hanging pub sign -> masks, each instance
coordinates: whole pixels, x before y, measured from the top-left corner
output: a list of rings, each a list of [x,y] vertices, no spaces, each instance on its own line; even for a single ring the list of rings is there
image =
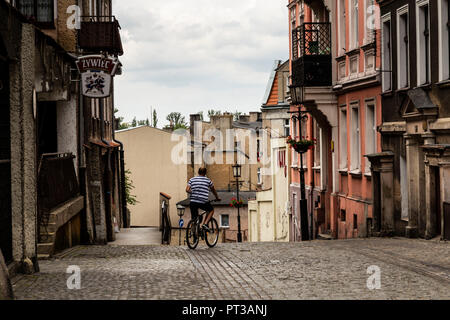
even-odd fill
[[[119,63],[117,59],[106,58],[101,55],[80,56],[77,62],[77,66],[81,76],[82,94],[87,97],[94,98],[102,98],[110,96],[112,78],[115,74]]]

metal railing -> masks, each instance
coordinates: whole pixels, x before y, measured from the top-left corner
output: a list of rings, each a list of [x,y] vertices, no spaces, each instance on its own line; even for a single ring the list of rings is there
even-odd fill
[[[162,239],[161,243],[164,244],[170,245],[171,239],[171,230],[172,230],[170,217],[168,208],[168,204],[165,200],[161,209],[162,219],[161,218]]]
[[[294,60],[306,55],[310,56],[321,55],[331,55],[331,24],[327,22],[321,22],[317,23],[304,23],[292,31],[292,38],[293,58]]]
[[[122,55],[123,53],[123,49],[119,30],[121,29],[119,22],[114,16],[80,16],[80,28],[78,32],[79,47],[89,52],[96,53],[103,51],[113,54]]]
[[[39,229],[48,225],[50,213],[53,209],[63,204],[69,200],[75,197],[79,194],[79,186],[76,174],[73,160],[75,157],[70,153],[55,153],[51,154],[43,154],[40,160],[38,170],[38,225]]]

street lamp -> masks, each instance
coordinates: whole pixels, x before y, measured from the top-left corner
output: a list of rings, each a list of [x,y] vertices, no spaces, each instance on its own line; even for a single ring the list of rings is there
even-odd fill
[[[289,89],[291,100],[293,105],[299,105],[303,104],[304,98],[304,87],[302,86],[291,85],[290,84]]]
[[[239,178],[241,177],[241,173],[242,167],[240,164],[236,163],[233,167],[232,165],[233,171],[233,175],[236,180],[237,196],[237,200],[238,206],[237,204],[238,214],[238,233],[237,238],[238,242],[242,242],[241,225],[240,212],[240,208],[239,189]]]
[[[305,185],[305,171],[303,165],[303,152],[300,152],[300,187],[301,191],[300,204],[300,214],[301,236],[303,242],[309,240],[308,222],[307,203]],[[299,121],[299,125],[300,137],[302,133],[302,120],[308,116],[304,114],[308,112],[300,110],[304,100],[304,90],[303,86],[290,85],[289,87],[292,104],[298,106],[298,111],[288,112],[293,114],[292,119]]]
[[[180,218],[184,216],[185,210],[186,208],[182,205],[177,205],[177,213]]]

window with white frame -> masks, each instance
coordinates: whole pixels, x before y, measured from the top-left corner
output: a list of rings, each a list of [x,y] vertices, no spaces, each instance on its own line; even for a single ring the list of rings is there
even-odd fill
[[[291,43],[294,44],[296,39],[295,40],[296,35],[295,35],[294,31],[296,28],[296,6],[295,6],[290,9],[291,28],[292,31],[291,32],[292,39]],[[292,57],[290,58],[294,59],[294,52],[295,48],[292,48]],[[297,49],[298,51],[298,48]]]
[[[417,60],[418,82],[419,85],[425,84],[429,84],[431,80],[430,46],[430,23],[429,4],[428,0],[421,0],[416,3],[416,17],[417,39]]]
[[[284,136],[287,137],[290,135],[290,119],[285,119],[284,122]]]
[[[350,108],[351,112],[351,158],[350,171],[359,171],[360,169],[361,156],[360,137],[360,118],[359,105],[357,102],[351,104]]]
[[[391,18],[390,13],[382,17],[382,77],[382,88],[383,92],[392,90],[392,74],[391,70],[392,66],[392,54],[391,41],[392,37],[391,32]]]
[[[409,34],[409,20],[408,5],[407,5],[397,10],[397,54],[398,68],[397,72],[398,82],[398,89],[409,87]]]
[[[261,185],[262,183],[262,173],[261,168],[258,168],[257,171],[257,184]]]
[[[300,1],[299,8],[299,23],[301,26],[304,22],[304,5],[303,1]]]
[[[365,0],[365,31],[364,42],[367,43],[371,43],[375,41],[375,17],[376,13],[375,8],[375,0]]]
[[[377,146],[376,135],[377,130],[376,121],[376,113],[375,100],[366,101],[366,107],[365,138],[365,154],[371,154],[376,153],[376,144]],[[365,171],[370,172],[369,160],[366,160],[366,164]]]
[[[339,9],[339,17],[338,21],[339,27],[339,45],[338,54],[341,55],[345,53],[346,49],[346,0],[339,0],[338,4],[339,6],[338,11]]]
[[[348,107],[344,106],[340,108],[340,119],[339,123],[340,137],[340,143],[339,147],[340,157],[340,169],[342,170],[346,170],[347,168],[347,147],[348,149],[347,140],[347,108]]]
[[[293,118],[292,121],[293,134],[292,138],[294,139],[297,139],[298,135],[298,127],[297,120]],[[298,164],[298,155],[294,149],[292,148],[291,147],[291,152],[292,152],[291,156],[292,160],[292,165],[295,166]]]
[[[350,34],[351,44],[351,49],[356,49],[359,45],[359,0],[350,0],[351,4],[351,13],[352,11],[351,18]]]
[[[439,45],[440,49],[439,56],[439,81],[450,80],[450,6],[449,4],[450,0],[439,0],[438,4],[439,22]]]
[[[339,61],[338,66],[339,80],[343,80],[346,76],[346,62],[344,61],[340,62]]]
[[[375,52],[372,48],[372,50],[366,51],[365,54],[365,71],[369,73],[375,70]]]
[[[350,76],[354,76],[358,74],[359,64],[359,58],[358,60],[359,55],[352,55],[354,56],[350,57]]]
[[[229,215],[227,214],[222,214],[220,217],[220,227],[223,228],[229,228],[230,226],[230,222]]]
[[[314,165],[316,168],[321,166],[321,129],[317,121],[314,121],[314,138],[316,142],[314,149]]]

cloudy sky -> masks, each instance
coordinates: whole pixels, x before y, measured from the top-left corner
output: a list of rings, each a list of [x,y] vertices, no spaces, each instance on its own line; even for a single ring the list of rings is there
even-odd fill
[[[135,115],[138,119],[150,118],[150,107],[157,109],[159,121],[158,127],[167,124],[166,117],[170,112],[181,112],[188,120],[190,114],[213,109],[232,112],[237,111],[246,112],[259,110],[274,60],[285,60],[288,56],[288,21],[287,0],[128,0],[114,0],[113,10],[122,27],[121,34],[125,53],[120,59],[124,66],[122,75],[116,77],[115,105],[119,110],[118,114],[130,122]]]

